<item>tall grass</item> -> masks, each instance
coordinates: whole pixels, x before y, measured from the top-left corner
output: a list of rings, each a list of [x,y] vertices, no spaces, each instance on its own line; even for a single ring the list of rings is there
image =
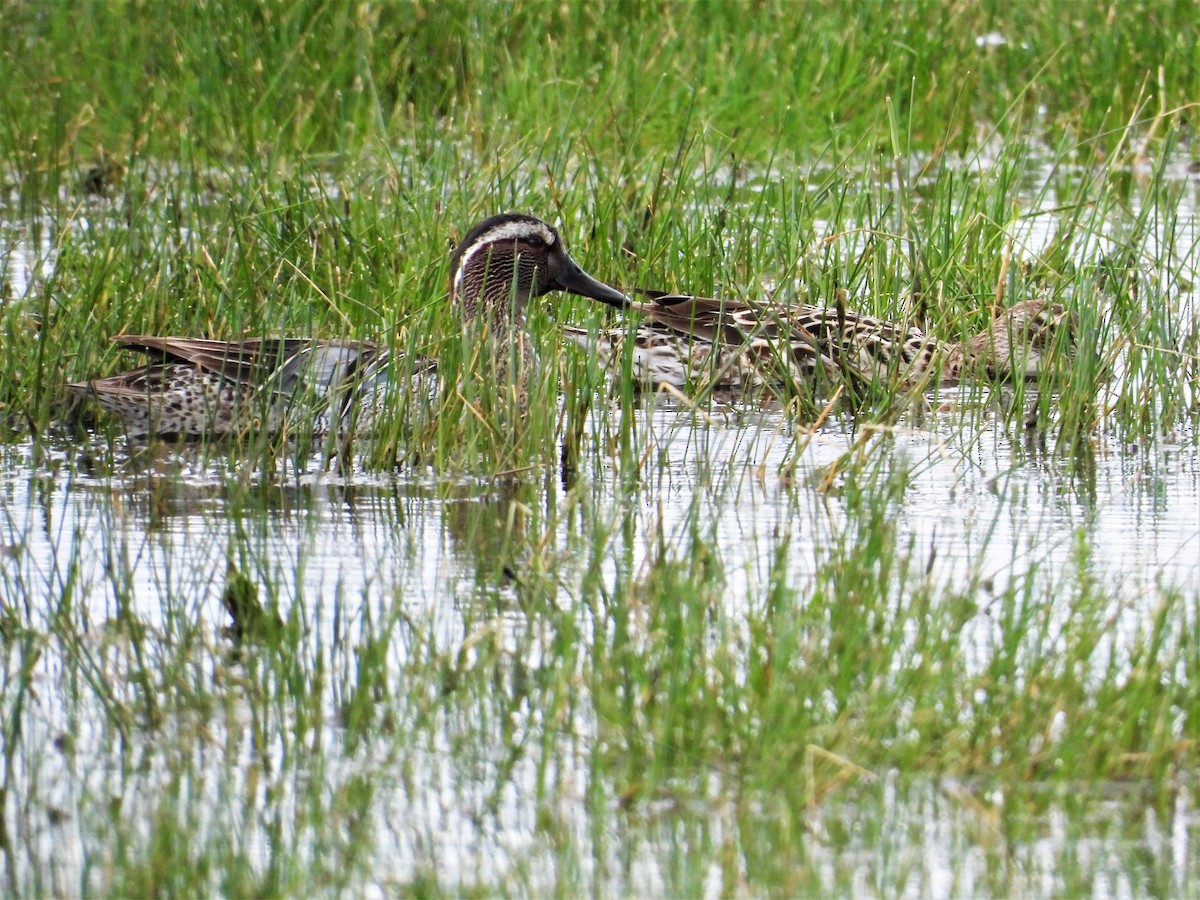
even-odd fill
[[[770,2],[745,9],[733,4],[594,4],[584,9],[544,2],[428,3],[333,7],[305,0],[247,5],[225,1],[180,8],[155,4],[91,4],[76,11],[15,4],[4,18],[4,59],[11,76],[5,102],[14,150],[37,151],[44,167],[88,157],[98,148],[159,158],[288,158],[433,136],[450,127],[489,152],[521,135],[533,147],[568,131],[609,158],[612,143],[658,148],[677,139],[680,121],[714,125],[725,134],[746,134],[749,143],[802,151],[834,141],[839,155],[864,139],[888,141],[879,112],[890,97],[919,147],[973,148],[978,123],[1018,129],[1034,121],[1091,135],[1125,122],[1151,96],[1156,110],[1181,109],[1198,94],[1192,11],[1187,3],[1152,2],[1129,8],[1094,4],[1072,10],[1041,0],[994,6],[926,2],[810,5]]]
[[[446,247],[482,214],[518,206],[557,219],[578,255],[611,281],[723,294],[830,302],[844,290],[853,305],[957,339],[981,330],[999,305],[1036,293],[1066,302],[1085,320],[1089,355],[1106,362],[1089,377],[1079,370],[1062,406],[1066,432],[1092,433],[1111,411],[1145,434],[1146,394],[1162,397],[1167,431],[1194,415],[1193,325],[1173,298],[1188,287],[1194,243],[1178,224],[1179,107],[1194,77],[1187,30],[1169,31],[1179,5],[1151,5],[1164,30],[1130,29],[1126,13],[1028,4],[986,14],[964,8],[944,21],[931,4],[820,13],[811,23],[785,4],[734,13],[724,5],[578,11],[532,4],[337,8],[286,3],[248,7],[212,3],[188,9],[96,4],[79,16],[17,8],[5,21],[7,81],[4,145],[14,221],[28,222],[28,245],[53,247],[48,279],[4,312],[15,345],[0,385],[10,427],[42,433],[58,412],[61,360],[79,378],[113,365],[107,335],[138,331],[229,336],[281,332],[395,339],[415,350],[458,330],[443,303]],[[1100,401],[1102,375],[1127,348],[1140,386]],[[1161,70],[1120,67],[1096,112],[1094,66],[1153,57],[1164,61]],[[1093,29],[1088,53],[1065,53],[1064,36],[1083,26]],[[818,29],[804,41],[767,40],[779,27]],[[975,49],[975,38],[995,30],[1010,39],[1002,48]],[[1111,304],[1103,293],[1129,290],[1142,277],[1136,302]],[[1031,219],[1054,236],[1029,244]],[[764,57],[756,67],[737,64],[751,46]],[[1152,273],[1167,246],[1179,257]]]

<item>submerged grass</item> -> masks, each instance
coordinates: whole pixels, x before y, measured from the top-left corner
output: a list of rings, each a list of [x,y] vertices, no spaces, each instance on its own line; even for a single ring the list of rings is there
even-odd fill
[[[1161,508],[1195,471],[1199,377],[1192,133],[1183,109],[1199,92],[1191,5],[946,4],[328,4],[294,3],[8,5],[0,25],[0,265],[0,403],[5,485],[0,527],[0,716],[4,722],[0,877],[8,893],[395,893],[892,893],[909,886],[962,893],[1079,892],[1117,883],[1133,893],[1185,893],[1200,872],[1160,831],[1194,827],[1200,633],[1195,584],[1113,577],[1096,532],[1111,470]],[[529,324],[540,362],[527,408],[506,400],[495,360],[445,302],[449,248],[478,217],[512,207],[555,220],[576,258],[610,284],[846,305],[961,341],[1017,300],[1043,295],[1072,311],[1075,336],[1035,385],[971,385],[952,395],[862,390],[761,407],[651,397],[559,339],[559,324],[613,325],[611,314],[551,294]],[[138,447],[67,399],[62,385],[128,364],[107,340],[118,332],[231,337],[284,334],[380,340],[407,359],[438,358],[440,390],[415,389],[402,366],[384,427],[351,447],[251,434],[232,444]],[[948,547],[939,514],[967,520]],[[1115,447],[1130,455],[1129,472],[1107,463]],[[1079,854],[1075,838],[1098,840],[1103,853]],[[1069,527],[1038,517],[1056,503]]]
[[[737,508],[741,472],[726,462],[698,481],[692,504],[671,522],[661,512],[663,488],[644,480],[564,492],[534,480],[441,487],[441,539],[421,519],[431,507],[390,488],[239,486],[225,478],[204,491],[163,472],[151,477],[167,495],[125,512],[96,483],[94,535],[57,531],[54,569],[33,553],[15,554],[3,569],[5,597],[21,606],[6,640],[6,782],[24,787],[7,808],[6,870],[14,891],[78,892],[99,885],[131,894],[154,890],[284,893],[352,888],[381,877],[395,889],[562,891],[659,885],[672,894],[728,888],[821,893],[845,887],[821,862],[840,848],[886,846],[889,816],[917,829],[923,804],[975,821],[954,833],[988,864],[946,861],[955,879],[984,879],[999,894],[1036,877],[1037,864],[1007,874],[991,868],[1057,828],[1049,822],[1089,792],[1108,809],[1170,809],[1190,784],[1197,735],[1195,598],[1169,586],[1133,594],[1105,579],[1082,532],[1061,567],[1039,533],[1025,533],[1002,580],[989,572],[985,538],[961,576],[905,526],[903,512],[918,474],[883,431],[840,466],[831,492],[790,485],[759,553],[740,564],[716,510]],[[410,541],[434,542],[459,560],[430,589],[409,584]],[[12,536],[71,515],[56,511],[83,486],[62,484],[28,500]],[[232,596],[253,599],[276,625],[237,636],[217,634]],[[378,542],[359,581],[320,561],[350,542]],[[1133,877],[1145,863],[1135,841],[1115,841],[1104,865]],[[868,865],[885,885],[905,870],[883,849]],[[1110,870],[1055,855],[1054,867],[1080,865],[1079,884],[1093,884]],[[70,836],[78,858],[30,842],[44,833]],[[225,498],[215,521],[193,514],[215,489]],[[1110,795],[1112,780],[1139,785],[1127,803]],[[114,558],[99,568],[87,558],[102,546]],[[1188,856],[1171,887],[1197,874]],[[629,870],[631,859],[646,859],[654,876]],[[145,496],[115,482],[116,495]],[[1066,817],[1083,830],[1088,813]]]

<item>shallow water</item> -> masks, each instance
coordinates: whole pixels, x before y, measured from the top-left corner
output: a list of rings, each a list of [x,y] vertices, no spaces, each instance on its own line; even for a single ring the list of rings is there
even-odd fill
[[[894,532],[896,552],[928,586],[974,604],[957,638],[973,675],[985,668],[1004,627],[996,607],[1010,588],[1045,600],[1051,638],[1073,627],[1067,587],[1084,576],[1106,586],[1111,626],[1092,663],[1121,667],[1167,591],[1179,592],[1193,622],[1200,582],[1200,438],[1190,426],[1141,446],[1105,429],[1069,452],[998,413],[1011,396],[968,388],[937,393],[893,427],[873,432],[835,417],[808,433],[777,410],[726,407],[695,415],[671,402],[650,403],[637,414],[646,455],[634,473],[587,441],[580,481],[569,491],[550,468],[497,482],[418,471],[336,474],[314,459],[264,472],[255,461],[197,447],[17,441],[0,447],[0,587],[5,613],[27,629],[5,644],[5,840],[1,841],[7,885],[28,893],[72,894],[106,886],[106,867],[121,851],[111,818],[150,845],[161,800],[188,779],[185,829],[203,847],[240,840],[262,867],[282,845],[302,858],[346,857],[365,874],[348,887],[401,892],[431,873],[441,887],[608,893],[834,892],[946,896],[982,893],[1183,894],[1198,878],[1196,784],[998,784],[875,771],[819,802],[755,793],[718,771],[627,809],[619,780],[603,767],[604,724],[575,706],[552,722],[540,668],[568,665],[551,612],[576,610],[582,646],[603,623],[591,597],[627,596],[617,586],[702,542],[718,557],[724,610],[732,622],[761,604],[784,556],[786,582],[802,596],[830,574],[830,547],[855,546],[863,515],[854,497],[875,497]],[[216,686],[258,685],[255,661],[223,633],[231,563],[302,633],[294,679],[316,686],[317,707],[228,702]],[[0,229],[5,302],[33,295],[54,264],[52,230]],[[1197,283],[1195,189],[1181,170],[1179,203],[1155,230],[1173,279]],[[365,782],[369,838],[280,825],[319,796],[353,795]],[[351,727],[354,677],[377,640],[396,696],[379,699],[396,716]],[[1044,171],[1024,195],[1032,209],[1012,229],[1017,255],[1040,253],[1055,237],[1057,198]],[[495,698],[477,684],[470,704],[449,705],[424,681],[411,688],[405,677],[441,666],[448,681],[494,667]],[[171,670],[161,683],[193,697],[156,698],[151,674]],[[1194,294],[1177,292],[1179,320],[1195,322]],[[903,623],[914,591],[900,589],[891,615]],[[1117,359],[1114,378],[1136,379]],[[151,637],[131,640],[131,621]]]
[[[52,632],[63,614],[79,620],[84,647],[49,642],[36,660],[13,775],[25,791],[21,805],[44,839],[26,843],[19,881],[65,891],[86,882],[95,812],[85,797],[119,793],[130,816],[147,816],[166,776],[161,760],[139,775],[122,774],[99,695],[69,687],[82,652],[106,678],[137,673],[128,647],[111,631],[128,612],[168,643],[197,621],[210,642],[221,644],[228,559],[279,599],[283,615],[299,620],[311,643],[347,665],[368,624],[400,615],[439,647],[465,646],[490,634],[520,666],[535,670],[550,652],[536,614],[525,610],[517,588],[535,550],[552,560],[555,604],[568,608],[588,576],[587,534],[606,529],[615,537],[601,579],[614,579],[619,558],[634,572],[650,564],[660,543],[683,550],[698,522],[720,550],[728,609],[735,613],[763,596],[777,548],[786,541],[789,580],[804,591],[847,525],[844,491],[825,469],[863,438],[844,425],[828,422],[797,452],[779,413],[739,412],[702,422],[670,403],[644,412],[656,461],[632,494],[611,465],[587,482],[588,526],[563,514],[570,496],[553,475],[513,487],[478,481],[441,482],[427,473],[339,476],[319,470],[270,478],[186,445],[117,453],[113,472],[88,474],[77,448],[12,444],[3,451],[0,587],[35,629]],[[960,636],[982,659],[998,625],[987,608],[1011,578],[1052,587],[1078,566],[1081,542],[1091,548],[1087,570],[1114,587],[1116,634],[1136,634],[1165,587],[1200,596],[1200,470],[1190,434],[1148,453],[1098,443],[1084,460],[1045,451],[991,423],[964,437],[959,416],[935,413],[864,441],[881,472],[908,472],[903,498],[887,513],[931,582],[975,596],[979,609]],[[1184,789],[1163,821],[1093,785],[1093,805],[1052,797],[1027,821],[979,841],[1013,814],[995,787],[976,809],[975,788],[914,784],[888,776],[816,811],[803,845],[811,869],[803,887],[869,892],[890,884],[913,896],[946,896],[1016,887],[1038,893],[1078,888],[1135,895],[1155,884],[1176,889],[1195,875],[1196,814]],[[547,843],[535,784],[544,761],[536,747],[518,746],[515,764],[502,772],[503,743],[461,748],[480,725],[445,719],[434,746],[412,747],[398,780],[391,751],[343,756],[338,695],[327,689],[322,730],[339,777],[372,778],[379,829],[372,847],[377,884],[404,884],[419,871],[436,871],[443,886],[510,882],[551,891],[560,861]],[[702,870],[663,871],[735,832],[741,845],[757,840],[703,805],[681,818],[670,803],[659,818],[631,820],[617,807],[587,812],[588,754],[556,751],[555,820],[581,854],[578,883],[637,893],[693,887],[707,894],[742,878],[764,883],[752,851],[731,871],[701,853]],[[234,710],[203,726],[217,746],[193,759],[201,798],[210,795],[218,833],[229,812],[221,797],[242,792],[256,758],[238,734],[246,712]],[[422,646],[389,640],[389,666],[402,673]],[[301,776],[291,772],[271,803],[301,803]],[[284,778],[284,744],[268,739],[268,757]],[[71,755],[34,752],[70,734]],[[511,725],[536,730],[537,710],[527,708]],[[595,724],[578,721],[575,741],[595,739]],[[1083,824],[1111,806],[1115,815],[1093,831]],[[136,690],[113,683],[114,696],[132,702]],[[40,881],[26,867],[56,872],[53,882]],[[273,839],[253,826],[265,854]],[[24,658],[10,653],[9,679]],[[596,847],[595,828],[614,831]]]
[[[345,476],[323,471],[317,458],[308,473],[285,473],[278,482],[227,467],[227,460],[198,448],[160,446],[101,477],[78,471],[78,453],[17,444],[4,451],[4,543],[8,545],[7,573],[53,588],[63,559],[77,559],[72,575],[84,593],[103,595],[114,536],[130,559],[131,603],[148,624],[161,625],[164,576],[187,586],[225,556],[231,538],[252,532],[287,594],[430,597],[451,591],[474,569],[496,565],[507,541],[504,529],[522,530],[522,522],[508,523],[508,489],[483,481],[441,482],[429,473]],[[901,424],[864,441],[886,471],[909,473],[902,503],[889,511],[905,547],[910,542],[933,559],[929,573],[948,583],[983,581],[1000,591],[1006,579],[1035,569],[1051,574],[1071,562],[1079,539],[1093,547],[1095,573],[1135,597],[1160,586],[1200,592],[1200,469],[1190,433],[1177,434],[1178,442],[1146,451],[1101,440],[1082,459],[1033,446],[1035,439],[990,426],[965,435],[956,416],[932,414],[921,425]],[[835,479],[822,490],[825,472],[862,438],[847,425],[826,422],[797,454],[782,413],[759,413],[701,422],[671,403],[644,414],[656,450],[655,467],[639,489],[629,542],[636,569],[659,531],[678,544],[697,520],[711,524],[728,573],[730,598],[753,594],[775,542],[788,538],[795,577],[810,578],[822,546],[836,537],[845,522]],[[630,511],[612,466],[588,490],[597,521],[615,521]],[[564,505],[568,493],[551,477],[551,487],[529,480],[531,495],[545,511]],[[558,522],[557,547],[569,550],[572,536],[567,523]]]

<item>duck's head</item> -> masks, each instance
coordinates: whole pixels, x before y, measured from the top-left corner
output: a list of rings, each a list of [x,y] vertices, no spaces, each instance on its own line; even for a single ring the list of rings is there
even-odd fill
[[[451,297],[468,318],[482,314],[496,321],[521,321],[527,300],[557,290],[571,293],[623,308],[630,302],[624,294],[588,275],[569,255],[560,236],[553,227],[533,216],[513,213],[491,216],[473,227],[454,252],[451,265]]]
[[[968,345],[968,355],[992,378],[999,377],[1030,380],[1037,378],[1049,355],[1055,352],[1073,353],[1075,326],[1074,318],[1063,306],[1040,299],[1018,302],[993,321],[989,329],[971,339]]]

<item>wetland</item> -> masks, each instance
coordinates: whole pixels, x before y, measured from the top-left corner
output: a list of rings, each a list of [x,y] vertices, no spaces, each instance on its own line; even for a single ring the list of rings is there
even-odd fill
[[[1140,11],[1019,1],[1000,13],[911,2],[872,13],[813,3],[807,22],[788,4],[571,8],[539,3],[329,6],[300,1],[259,4],[89,4],[72,15],[15,4],[4,18],[0,115],[0,621],[1,883],[12,896],[93,894],[1184,895],[1198,884],[1200,687],[1200,316],[1196,304],[1200,187],[1188,100],[1200,93],[1187,10],[1161,2]],[[547,217],[588,272],[613,285],[852,307],[953,340],[977,332],[999,306],[1043,296],[1072,311],[1076,351],[1031,381],[750,402],[637,390],[632,374],[561,340],[563,324],[599,329],[622,319],[581,298],[550,294],[530,306],[539,377],[520,429],[499,428],[483,400],[496,379],[474,360],[445,294],[450,250],[472,221],[508,208]],[[128,366],[109,338],[119,333],[364,338],[437,359],[460,377],[437,396],[398,390],[387,426],[348,445],[253,434],[217,441],[135,441],[63,385]]]

